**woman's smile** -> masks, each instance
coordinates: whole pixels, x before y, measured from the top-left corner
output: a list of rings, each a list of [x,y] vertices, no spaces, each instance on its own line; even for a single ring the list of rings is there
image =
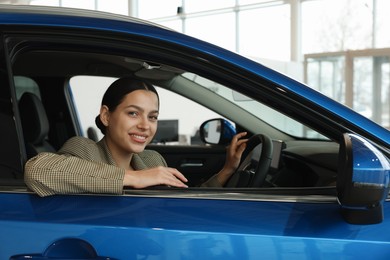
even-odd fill
[[[148,137],[149,136],[137,134],[129,134],[132,140],[139,143],[145,143],[147,141]]]

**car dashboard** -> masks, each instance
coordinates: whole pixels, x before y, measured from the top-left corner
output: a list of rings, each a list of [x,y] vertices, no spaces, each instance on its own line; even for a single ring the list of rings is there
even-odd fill
[[[334,186],[336,182],[338,167],[338,158],[339,146],[337,143],[328,141],[288,141],[282,146],[280,144],[274,145],[274,154],[272,160],[276,159],[278,163],[272,162],[269,173],[267,177],[267,185],[273,187],[311,187]],[[280,157],[278,160],[278,153],[280,153]],[[279,147],[284,147],[283,150]]]

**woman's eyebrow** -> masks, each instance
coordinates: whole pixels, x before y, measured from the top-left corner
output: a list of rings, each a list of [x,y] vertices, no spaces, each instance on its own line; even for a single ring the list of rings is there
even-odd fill
[[[139,111],[143,112],[145,111],[142,107],[135,105],[129,105],[124,108],[134,108],[138,110]],[[153,110],[151,111],[149,112],[151,113],[159,113],[159,110]]]
[[[124,107],[127,108],[134,108],[138,110],[143,110],[140,106],[134,105],[128,105]]]

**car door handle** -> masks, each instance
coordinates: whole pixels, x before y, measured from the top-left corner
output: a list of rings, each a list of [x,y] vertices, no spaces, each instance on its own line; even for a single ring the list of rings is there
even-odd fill
[[[81,239],[73,238],[66,238],[57,241],[53,243],[47,248],[43,254],[25,254],[12,256],[9,260],[23,260],[27,259],[36,260],[48,260],[52,259],[61,260],[97,260],[117,260],[113,258],[98,256],[95,250],[92,245],[85,241]]]
[[[180,163],[180,167],[182,168],[191,167],[203,167],[204,165],[203,161],[201,160],[196,160],[190,159],[192,160],[185,160]]]

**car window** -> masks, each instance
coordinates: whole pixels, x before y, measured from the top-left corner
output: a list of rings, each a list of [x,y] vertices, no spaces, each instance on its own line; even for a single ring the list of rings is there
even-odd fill
[[[160,97],[160,109],[158,125],[158,129],[155,137],[152,143],[163,144],[196,145],[201,144],[199,137],[199,127],[205,121],[212,118],[218,118],[222,116],[203,106],[189,99],[160,87],[156,87]],[[77,113],[78,119],[82,129],[83,135],[90,138],[91,132],[95,132],[97,140],[103,137],[95,125],[94,121],[99,112],[102,98],[107,88],[116,78],[108,77],[86,76],[76,76],[71,78],[69,83],[71,94]]]
[[[250,113],[259,119],[287,134],[295,137],[304,138],[328,139],[316,131],[307,127],[299,122],[251,98],[234,91],[227,87],[195,74],[191,73],[184,73],[183,76],[192,81],[198,84],[198,86],[208,89],[212,92],[237,105]]]
[[[166,89],[157,87],[160,97],[160,110],[158,131],[152,143],[165,144],[195,145],[202,144],[199,138],[199,127],[205,121],[212,118],[224,118],[223,116],[200,104],[174,92]],[[285,115],[257,101],[243,95],[225,86],[193,73],[184,73],[183,77],[194,82],[198,86],[209,90],[213,94],[217,95],[241,108],[271,126],[288,135],[300,138],[328,139],[316,131]],[[79,123],[81,127],[83,136],[98,140],[103,136],[95,125],[94,121],[99,112],[101,99],[108,86],[117,78],[109,77],[85,76],[75,76],[70,79],[69,85],[71,94],[77,114]]]
[[[290,118],[286,116],[291,111],[278,102],[277,97],[261,98],[261,95],[267,96],[267,82],[254,75],[243,77],[229,77],[223,66],[213,66],[202,62],[186,67],[182,64],[168,59],[166,64],[158,57],[145,60],[131,56],[121,56],[116,53],[122,50],[118,48],[115,54],[94,51],[86,52],[62,49],[56,51],[20,52],[14,63],[15,71],[19,75],[28,75],[38,83],[50,124],[49,141],[58,150],[70,138],[76,135],[82,135],[97,141],[103,136],[95,126],[95,118],[99,114],[102,97],[109,85],[119,77],[125,75],[132,75],[137,78],[146,79],[158,88],[161,103],[158,130],[154,143],[161,144],[181,144],[179,145],[155,145],[148,147],[161,154],[169,166],[177,169],[185,175],[192,187],[198,187],[223,168],[226,157],[226,144],[200,146],[198,130],[202,122],[215,118],[226,118],[236,123],[237,131],[246,131],[250,136],[260,134],[281,143],[276,158],[280,159],[276,165],[272,164],[272,176],[267,177],[267,187],[312,187],[323,186],[333,183],[337,167],[338,147],[336,143],[325,142],[321,143],[311,140],[296,139],[292,136],[304,136],[304,125],[297,121],[309,122],[292,113]],[[61,69],[52,67],[48,61],[45,68],[33,72],[30,64],[37,59],[63,61],[66,65]],[[23,88],[33,90],[37,87],[33,82],[21,76],[18,80]],[[255,101],[232,90],[250,94],[247,89],[259,90],[253,96]],[[121,72],[115,64],[123,64],[126,69]],[[90,47],[92,43],[87,42],[83,48]],[[314,131],[312,136],[318,138],[318,133]],[[73,67],[77,60],[80,67]],[[251,167],[247,173],[252,174]]]

